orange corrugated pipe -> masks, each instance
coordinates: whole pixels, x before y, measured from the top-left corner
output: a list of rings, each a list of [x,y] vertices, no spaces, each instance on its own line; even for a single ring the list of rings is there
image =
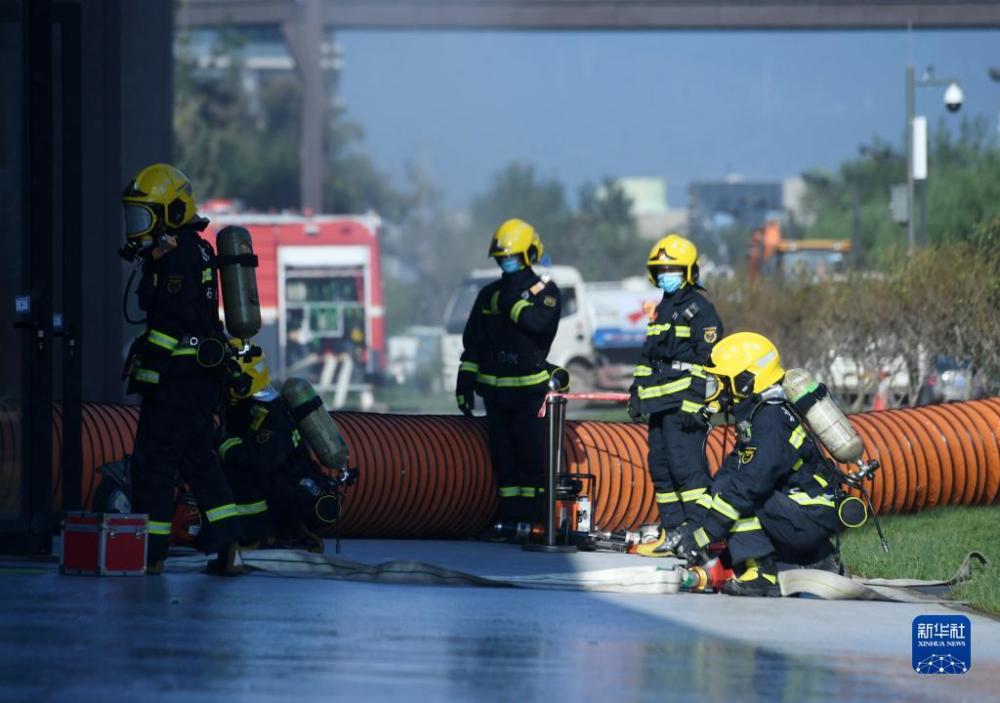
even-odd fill
[[[495,484],[489,464],[485,420],[458,416],[428,416],[334,413],[361,477],[348,493],[340,529],[344,536],[397,537],[466,537],[487,527],[495,505]],[[870,488],[874,505],[882,513],[912,512],[944,505],[979,505],[1000,502],[1000,398],[851,415],[851,420],[865,442],[865,459],[878,459],[882,466]],[[594,474],[594,523],[605,530],[631,528],[656,519],[653,492],[646,469],[646,426],[637,424],[568,421],[564,433],[567,470]],[[83,499],[88,506],[99,479],[95,468],[131,452],[138,408],[116,404],[86,403],[83,409]],[[0,411],[0,466],[9,467],[20,440],[19,412],[5,405]],[[715,428],[708,436],[706,449],[713,474],[734,442],[732,429]],[[56,509],[60,508],[59,444],[62,422],[60,409],[54,408],[54,488]],[[3,495],[14,495],[15,472],[5,469],[0,480]]]

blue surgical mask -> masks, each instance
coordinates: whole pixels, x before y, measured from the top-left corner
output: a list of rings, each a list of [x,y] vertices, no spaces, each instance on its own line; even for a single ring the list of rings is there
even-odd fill
[[[499,259],[499,265],[503,272],[509,274],[515,273],[520,270],[521,270],[522,266],[521,262],[515,257],[509,257],[507,258]]]
[[[672,294],[682,287],[683,279],[683,275],[680,273],[660,273],[657,277],[657,283],[658,287],[668,294]]]

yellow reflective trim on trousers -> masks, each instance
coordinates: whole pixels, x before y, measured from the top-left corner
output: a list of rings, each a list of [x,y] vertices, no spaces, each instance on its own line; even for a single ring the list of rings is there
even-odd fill
[[[173,350],[179,342],[179,340],[169,335],[154,329],[150,329],[147,334],[147,339],[150,343],[168,350]]]
[[[666,323],[664,324],[649,324],[647,327],[647,336],[655,336],[663,333],[667,331],[671,328],[671,323]]]
[[[828,481],[818,474],[813,474],[813,478],[824,488],[828,487],[829,484]]]
[[[638,395],[640,399],[648,399],[660,397],[682,391],[690,387],[692,382],[692,378],[688,376],[668,383],[656,386],[646,387],[639,386]]]
[[[502,498],[520,497],[520,486],[503,486],[498,488],[498,495]]]
[[[266,501],[262,500],[251,504],[237,504],[236,508],[240,516],[248,516],[260,514],[268,510],[268,506]]]
[[[150,535],[161,536],[169,536],[171,533],[171,522],[154,521],[150,520],[148,523],[148,531]]]
[[[695,413],[700,411],[705,405],[687,400],[682,400],[681,410],[682,412],[691,413]]]
[[[536,497],[537,489],[532,486],[521,486],[520,489],[520,496],[523,497],[532,498]]]
[[[655,494],[656,503],[663,504],[679,502],[680,498],[676,492],[659,492]]]
[[[160,376],[159,373],[148,369],[138,368],[132,372],[132,378],[137,381],[153,384],[158,384]]]
[[[698,488],[696,489],[692,489],[681,492],[680,497],[683,502],[689,502],[696,501],[707,492],[707,488]]]
[[[238,509],[234,503],[231,503],[208,510],[205,514],[209,522],[215,522],[232,517],[238,516]]]
[[[740,532],[747,532],[763,529],[758,517],[754,517],[736,520],[731,528],[731,532],[735,533]]]
[[[792,465],[791,471],[796,472],[800,469],[804,462],[804,460],[800,458]]]
[[[212,268],[206,268],[202,270],[202,276],[201,283],[210,283],[212,279]]]
[[[707,533],[703,527],[701,527],[694,531],[693,536],[697,545],[703,548],[708,545],[711,541]]]
[[[220,444],[217,452],[220,459],[224,460],[227,452],[233,447],[242,444],[242,439],[238,437],[233,437],[227,439]]]
[[[170,355],[174,357],[179,356],[197,356],[197,349],[193,347],[179,347],[174,349],[174,350]]]
[[[806,437],[806,432],[800,423],[793,431],[789,439],[790,444],[797,449],[801,447]]]
[[[644,377],[652,375],[653,371],[651,367],[644,365],[637,365],[634,372],[634,377]]]
[[[477,374],[476,380],[485,385],[510,388],[515,387],[526,387],[536,385],[548,381],[550,377],[548,371],[541,371],[531,375],[521,376],[497,376],[485,374]]]
[[[706,509],[712,509],[712,498],[710,494],[706,493],[698,498],[696,502],[697,505]]]
[[[678,338],[691,338],[691,330],[690,326],[674,325],[675,336]]]
[[[476,362],[466,361],[462,361],[459,366],[459,372],[474,372],[474,373],[479,371],[479,364]]]
[[[512,306],[509,315],[511,320],[515,323],[517,323],[521,314],[525,308],[531,305],[527,300],[520,299]]]
[[[836,507],[831,497],[825,494],[820,496],[812,497],[805,493],[791,493],[787,496],[798,504],[805,506],[811,506],[816,505],[834,508]]]
[[[736,520],[740,519],[740,513],[734,508],[720,495],[716,494],[713,498],[713,508],[731,520]]]

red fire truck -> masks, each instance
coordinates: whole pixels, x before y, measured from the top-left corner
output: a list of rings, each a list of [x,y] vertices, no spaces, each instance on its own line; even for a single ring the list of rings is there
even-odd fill
[[[257,278],[263,325],[256,341],[271,358],[272,375],[280,379],[295,375],[311,380],[331,408],[344,407],[349,398],[365,410],[372,405],[371,380],[385,370],[384,308],[378,239],[379,219],[375,214],[360,216],[312,216],[293,214],[207,213],[211,219],[211,233],[216,233],[227,225],[241,225],[250,231],[258,261]]]

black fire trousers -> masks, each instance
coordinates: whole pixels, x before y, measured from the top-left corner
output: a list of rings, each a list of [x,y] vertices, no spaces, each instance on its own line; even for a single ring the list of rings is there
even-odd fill
[[[172,360],[170,369],[161,376],[160,383],[145,392],[142,401],[132,462],[133,508],[136,512],[149,514],[150,530],[147,563],[152,564],[166,557],[174,509],[176,477],[178,473],[190,487],[202,515],[202,531],[196,543],[207,553],[217,552],[223,546],[243,538],[236,505],[215,453],[215,412],[221,396],[221,384],[216,372],[198,367],[193,357]]]
[[[491,458],[498,488],[499,508],[498,519],[539,523],[543,518],[546,450],[546,420],[537,416],[544,399],[544,393],[525,393],[513,399],[485,400]]]
[[[701,429],[685,429],[683,414],[678,408],[651,414],[649,421],[649,440],[648,463],[661,525],[665,529],[672,529],[687,521],[699,521],[705,510],[703,496],[707,495],[712,481],[704,448],[707,430]]]

